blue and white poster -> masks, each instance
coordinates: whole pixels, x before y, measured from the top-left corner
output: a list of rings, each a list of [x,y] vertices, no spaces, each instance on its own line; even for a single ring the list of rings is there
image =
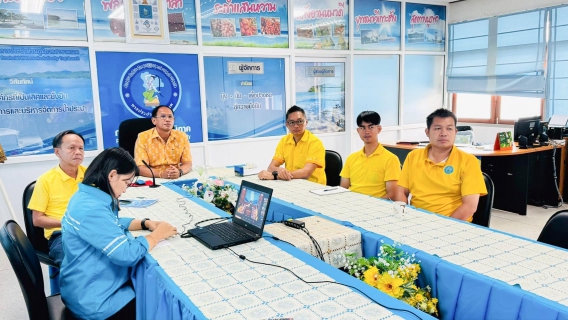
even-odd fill
[[[215,140],[239,139],[256,137],[277,136],[286,134],[286,129],[284,124],[286,108],[285,93],[285,61],[281,58],[241,58],[219,57],[205,57],[204,61],[207,117],[208,129],[208,140]]]
[[[103,138],[104,148],[118,146],[118,129],[121,122],[127,119],[136,118],[151,118],[152,109],[160,105],[168,105],[174,112],[175,120],[175,129],[185,132],[192,142],[203,142],[201,114],[198,64],[197,55],[193,54],[123,53],[117,52],[97,52],[96,55]]]
[[[288,0],[201,0],[201,23],[203,44],[211,46],[257,47],[269,48],[289,48],[288,29]]]
[[[354,48],[360,50],[399,50],[401,43],[401,31],[400,14],[401,6],[400,2],[396,2],[376,0],[354,0],[354,17],[355,21],[354,40]]]
[[[446,10],[446,6],[441,6],[425,4],[406,3],[406,11],[405,28],[406,32],[405,39],[405,46],[406,50],[421,51],[445,51]]]
[[[93,25],[94,41],[126,42],[125,20],[124,9],[122,0],[92,0],[91,7]],[[194,0],[166,0],[167,6],[167,14],[170,44],[193,45],[197,45],[196,23],[195,4]],[[142,4],[144,0],[139,2]]]
[[[348,41],[349,37],[348,28],[349,24],[348,17],[348,1],[334,0],[294,0],[294,20],[295,48],[302,49],[341,50],[345,50],[349,49]]]
[[[48,0],[44,1],[32,0],[3,0],[1,5],[0,14],[0,38],[16,39],[20,38],[25,39],[77,40],[87,41],[84,5],[84,0]]]
[[[0,46],[0,143],[8,156],[15,156],[53,153],[52,140],[61,131],[72,129],[82,134],[85,139],[85,150],[97,150],[97,144],[94,115],[91,75],[87,48],[73,47],[13,46]]]
[[[328,133],[341,132],[345,131],[345,64],[342,62],[319,63],[311,62],[297,62],[295,66],[296,104],[305,110],[308,122],[307,129],[314,133]]]

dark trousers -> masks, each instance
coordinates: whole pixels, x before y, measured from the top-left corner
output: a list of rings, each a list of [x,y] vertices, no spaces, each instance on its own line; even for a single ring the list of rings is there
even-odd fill
[[[48,241],[49,251],[49,255],[55,262],[58,266],[60,266],[64,257],[64,252],[62,246],[62,240],[61,233],[60,231],[56,231],[54,232],[53,232],[49,240]]]
[[[136,318],[136,297],[129,302],[129,303],[116,313],[107,319],[108,320],[135,320]]]

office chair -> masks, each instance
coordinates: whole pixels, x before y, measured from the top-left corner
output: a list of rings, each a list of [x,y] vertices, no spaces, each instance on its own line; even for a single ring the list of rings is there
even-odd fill
[[[59,294],[46,297],[44,292],[43,277],[38,257],[32,245],[18,224],[12,220],[7,220],[0,230],[0,242],[5,251],[19,282],[21,290],[25,300],[28,313],[30,319],[75,319],[63,303]]]
[[[538,238],[537,241],[545,243],[566,249],[568,249],[568,238],[566,235],[566,230],[568,230],[568,210],[561,210],[552,215],[549,219],[545,225]]]
[[[487,191],[487,195],[483,196],[479,198],[478,206],[476,212],[474,213],[472,223],[482,226],[489,227],[490,221],[491,211],[493,203],[494,197],[494,185],[492,179],[486,173],[482,173],[483,175]]]
[[[468,130],[473,131],[472,127],[470,126],[456,126],[456,131],[466,131]]]
[[[151,118],[136,118],[132,119],[123,120],[119,126],[118,139],[118,145],[130,153],[131,156],[134,157],[135,144],[139,133],[150,129],[154,127]]]
[[[342,169],[342,159],[339,153],[331,150],[326,150],[325,159],[325,170],[327,182],[327,186],[340,186],[340,173]]]

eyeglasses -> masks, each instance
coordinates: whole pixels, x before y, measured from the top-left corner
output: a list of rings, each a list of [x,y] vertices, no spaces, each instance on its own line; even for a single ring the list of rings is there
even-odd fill
[[[157,118],[161,118],[159,119],[165,120],[166,118],[168,119],[172,119],[175,117],[172,115],[168,115],[162,114],[158,116],[155,117]]]
[[[286,122],[289,126],[302,125],[306,122],[305,121],[304,119],[300,119],[300,120],[295,121],[289,120],[291,121],[286,121]]]
[[[370,125],[366,127],[364,126],[360,126],[356,129],[363,131],[368,130],[372,130],[376,127],[378,126],[375,125]]]

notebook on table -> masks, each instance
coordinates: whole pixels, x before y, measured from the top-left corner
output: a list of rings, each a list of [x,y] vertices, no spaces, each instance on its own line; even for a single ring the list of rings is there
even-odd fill
[[[202,227],[195,228],[188,231],[193,237],[212,250],[229,247],[258,240],[262,235],[273,190],[269,188],[255,184],[251,182],[243,180],[238,193],[238,197],[231,221],[220,223],[215,223]]]

